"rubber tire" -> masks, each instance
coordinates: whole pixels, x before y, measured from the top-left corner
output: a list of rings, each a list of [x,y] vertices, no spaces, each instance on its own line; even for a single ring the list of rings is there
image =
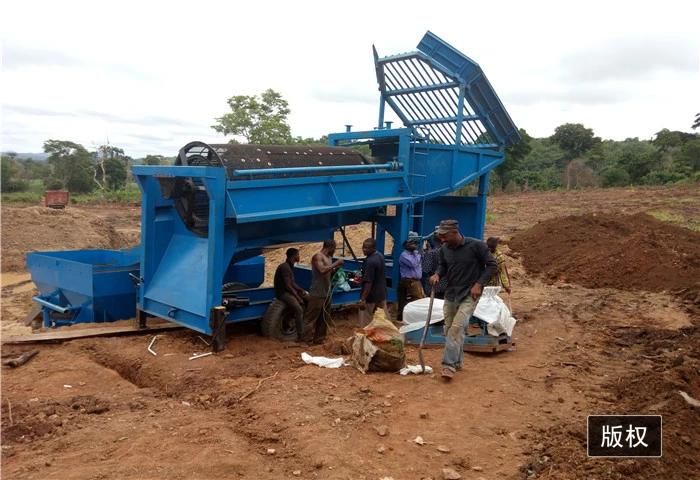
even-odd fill
[[[260,323],[261,327],[261,332],[263,336],[288,341],[296,339],[296,332],[292,335],[285,335],[283,332],[283,326],[285,318],[290,315],[290,313],[285,303],[275,298],[268,307]]]
[[[249,286],[243,283],[239,282],[228,282],[230,283],[225,283],[222,287],[222,292],[231,292],[240,290],[244,290],[250,288]]]

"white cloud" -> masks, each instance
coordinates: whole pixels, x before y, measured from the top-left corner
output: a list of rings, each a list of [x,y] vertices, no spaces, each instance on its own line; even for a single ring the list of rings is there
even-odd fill
[[[670,1],[665,3],[592,1],[574,5],[567,2],[368,2],[185,2],[40,2],[27,0],[4,5],[2,32],[2,132],[0,149],[39,151],[47,138],[66,138],[91,146],[108,140],[136,157],[150,152],[171,155],[192,139],[221,143],[226,139],[209,128],[215,118],[226,112],[226,98],[238,94],[254,94],[271,87],[281,92],[291,105],[290,121],[294,135],[318,137],[353,124],[355,129],[372,129],[376,122],[378,96],[370,46],[375,43],[381,56],[412,50],[428,28],[479,63],[517,124],[537,136],[550,135],[556,126],[567,121],[582,122],[605,138],[648,137],[663,127],[687,130],[700,104],[699,44],[694,22],[700,11],[692,2]]]

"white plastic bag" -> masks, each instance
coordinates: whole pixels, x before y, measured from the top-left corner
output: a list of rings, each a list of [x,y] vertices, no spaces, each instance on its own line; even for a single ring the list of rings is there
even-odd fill
[[[306,352],[304,352],[300,355],[303,361],[308,364],[313,364],[317,365],[321,367],[330,368],[338,368],[344,365],[344,360],[342,357],[338,358],[316,357],[312,356]]]
[[[473,316],[488,324],[487,329],[489,335],[498,336],[504,333],[511,337],[516,321],[511,315],[510,311],[503,300],[498,295],[502,287],[494,286],[484,287],[483,292],[474,311]]]
[[[400,329],[400,333],[404,334],[413,331],[423,328],[427,319],[430,298],[424,298],[408,303],[405,307],[403,313],[403,320],[405,324]],[[441,323],[444,319],[443,307],[444,301],[440,299],[434,299],[430,324]]]

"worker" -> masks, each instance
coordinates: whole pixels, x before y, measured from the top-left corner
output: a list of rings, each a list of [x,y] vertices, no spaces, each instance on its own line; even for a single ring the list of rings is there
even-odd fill
[[[488,285],[491,286],[501,286],[507,293],[511,294],[511,280],[507,268],[505,256],[502,252],[498,251],[498,246],[500,239],[497,237],[489,237],[486,242],[490,252],[495,259],[497,264],[497,272],[491,279]]]
[[[368,238],[363,242],[362,249],[365,256],[362,269],[362,288],[360,302],[360,318],[363,325],[368,325],[372,320],[378,307],[383,309],[387,320],[391,319],[386,303],[387,295],[385,267],[385,260],[383,255],[376,250],[376,241],[372,238]]]
[[[435,232],[430,240],[427,241],[427,247],[423,253],[422,262],[423,278],[424,276],[423,286],[426,295],[430,295],[433,289],[435,290],[435,298],[442,299],[444,298],[444,294],[447,284],[447,278],[445,277],[441,278],[438,284],[434,287],[430,285],[429,279],[437,270],[439,259],[439,253],[442,243]]]
[[[323,242],[322,249],[312,257],[312,278],[306,310],[304,317],[304,327],[301,341],[316,344],[324,343],[330,319],[332,290],[332,276],[344,263],[343,259],[332,261],[336,248],[336,242],[332,238]]]
[[[443,310],[445,322],[445,342],[441,374],[444,380],[450,381],[457,370],[463,367],[463,345],[466,328],[485,285],[496,272],[497,265],[485,242],[463,236],[459,230],[459,223],[455,220],[443,220],[436,231],[443,243],[439,252],[439,261],[437,271],[430,279],[431,286],[436,286],[442,278],[447,278],[447,285]]]
[[[286,252],[286,261],[279,265],[275,272],[273,284],[276,298],[284,303],[293,313],[294,320],[297,334],[297,340],[301,339],[301,336],[303,331],[304,299],[308,294],[304,289],[297,285],[294,279],[293,269],[294,265],[300,261],[300,257],[299,250],[295,248],[289,248]]]
[[[397,319],[400,323],[402,319],[403,310],[409,301],[423,298],[425,297],[421,283],[422,271],[422,264],[421,255],[418,250],[418,242],[420,239],[415,233],[410,232],[409,237],[404,244],[404,250],[401,254],[399,260],[400,279],[397,293],[398,297],[398,306]]]

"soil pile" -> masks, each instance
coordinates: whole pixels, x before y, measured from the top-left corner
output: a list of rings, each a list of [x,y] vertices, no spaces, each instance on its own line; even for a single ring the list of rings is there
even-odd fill
[[[25,254],[32,251],[77,249],[86,248],[124,248],[134,243],[118,232],[101,217],[85,211],[76,211],[71,209],[59,210],[42,207],[31,207],[23,208],[3,207],[2,212],[2,271],[19,271],[25,269]]]
[[[570,216],[544,221],[512,238],[509,244],[510,248],[522,254],[525,268],[530,272],[543,274],[551,281],[560,281],[577,283],[589,288],[607,287],[626,290],[667,291],[677,294],[692,302],[697,302],[700,291],[700,233],[662,222],[644,213],[626,216],[607,213],[599,213],[580,216]]]

